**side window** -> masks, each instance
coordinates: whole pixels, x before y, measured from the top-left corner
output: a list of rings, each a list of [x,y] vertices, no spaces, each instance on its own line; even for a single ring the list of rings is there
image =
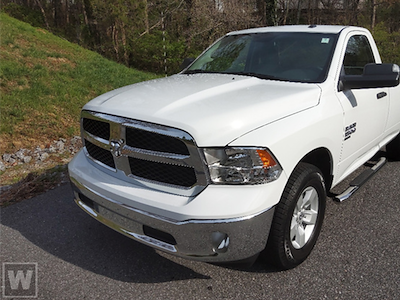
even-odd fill
[[[344,68],[345,75],[362,75],[364,66],[369,63],[376,63],[372,52],[371,47],[366,37],[362,35],[355,35],[350,38],[348,42],[345,55],[343,64]]]

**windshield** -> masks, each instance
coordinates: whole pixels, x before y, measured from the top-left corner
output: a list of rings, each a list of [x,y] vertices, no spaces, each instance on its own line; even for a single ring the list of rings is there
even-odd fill
[[[268,33],[263,33],[236,35],[228,35],[218,41],[200,56],[183,74],[204,73],[221,73],[254,76],[261,78],[289,81],[315,83],[323,82],[326,78],[333,51],[337,38],[337,34],[307,33],[293,33],[272,32]]]

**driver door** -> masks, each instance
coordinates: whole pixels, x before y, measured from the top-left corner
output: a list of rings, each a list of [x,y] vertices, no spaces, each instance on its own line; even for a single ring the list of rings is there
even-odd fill
[[[339,177],[342,178],[352,172],[375,154],[379,150],[378,144],[384,132],[388,115],[389,103],[388,88],[366,88],[364,89],[356,89],[337,92],[337,96],[342,106],[344,113],[343,136],[341,160],[339,166]],[[362,34],[353,34],[347,38],[347,44],[342,67],[342,74],[358,76],[362,74],[364,66],[368,63],[375,63],[376,60],[367,37]]]

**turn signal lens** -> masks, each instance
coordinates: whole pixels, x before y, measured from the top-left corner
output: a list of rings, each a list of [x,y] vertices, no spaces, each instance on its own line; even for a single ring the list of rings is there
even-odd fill
[[[263,164],[263,167],[272,167],[277,165],[276,161],[273,158],[270,153],[266,150],[256,150],[256,151],[260,158]]]

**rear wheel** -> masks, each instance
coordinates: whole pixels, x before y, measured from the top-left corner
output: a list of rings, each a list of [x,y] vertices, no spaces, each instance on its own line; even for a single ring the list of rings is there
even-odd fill
[[[283,269],[289,269],[295,267],[303,262],[310,254],[318,238],[322,225],[325,212],[326,202],[326,194],[324,182],[321,171],[313,165],[304,163],[300,163],[291,176],[288,182],[281,199],[276,208],[266,248],[261,255],[269,262]]]

